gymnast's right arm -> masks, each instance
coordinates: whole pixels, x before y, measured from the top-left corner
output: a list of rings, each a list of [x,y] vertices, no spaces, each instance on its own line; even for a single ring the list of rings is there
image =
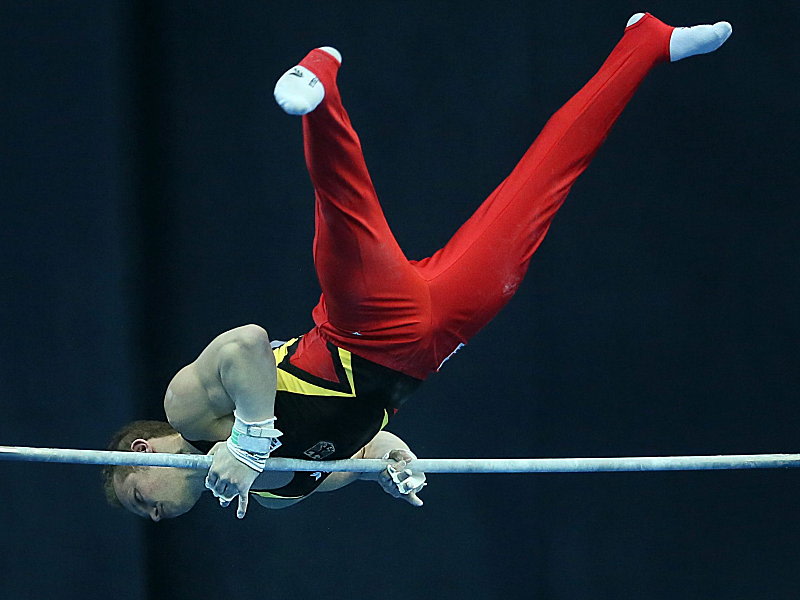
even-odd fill
[[[425,474],[413,468],[413,461],[416,457],[409,447],[401,438],[383,429],[371,441],[352,457],[356,459],[371,458],[380,458],[391,461],[391,466],[379,473],[365,473],[343,472],[332,473],[316,491],[322,492],[333,491],[341,488],[356,480],[376,481],[390,496],[402,499],[417,507],[422,506],[424,502],[415,495],[425,486]]]

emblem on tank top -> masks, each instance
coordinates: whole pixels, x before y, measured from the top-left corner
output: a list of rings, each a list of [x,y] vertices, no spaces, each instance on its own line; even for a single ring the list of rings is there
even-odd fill
[[[321,460],[329,456],[335,452],[335,447],[333,443],[328,441],[319,441],[313,446],[302,453],[307,456],[312,460]]]

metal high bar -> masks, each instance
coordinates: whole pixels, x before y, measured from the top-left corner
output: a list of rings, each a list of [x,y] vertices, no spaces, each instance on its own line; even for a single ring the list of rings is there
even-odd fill
[[[747,455],[585,458],[529,458],[417,459],[412,462],[415,469],[428,473],[543,473],[664,471],[720,470],[747,469],[800,468],[800,454],[756,454]],[[156,453],[0,446],[0,461],[48,462],[78,464],[143,466],[195,469],[209,469],[213,458],[209,455]],[[351,459],[327,461],[316,461],[288,458],[269,458],[265,470],[271,471],[381,472],[390,462],[379,459]]]

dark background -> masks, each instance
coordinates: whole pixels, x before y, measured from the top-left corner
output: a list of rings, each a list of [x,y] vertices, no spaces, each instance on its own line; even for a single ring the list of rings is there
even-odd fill
[[[307,331],[318,290],[311,261],[312,193],[303,164],[299,120],[282,114],[271,97],[275,79],[314,46],[332,44],[345,55],[340,84],[390,222],[411,259],[435,251],[513,166],[545,121],[600,65],[632,13],[647,9],[674,25],[729,19],[735,35],[719,53],[658,69],[644,85],[562,210],[517,296],[497,320],[430,381],[396,419],[394,429],[425,457],[536,457],[798,452],[799,229],[797,119],[800,10],[795,2],[452,2],[3,2],[0,17],[1,229],[0,444],[101,448],[115,428],[131,418],[158,418],[165,384],[218,333],[246,322],[262,323],[277,340]],[[0,527],[0,598],[236,599],[370,599],[797,598],[800,575],[797,473],[789,471],[562,475],[432,476],[419,511],[364,483],[313,498],[281,513],[252,507],[243,523],[205,497],[189,515],[171,522],[149,523],[104,505],[95,467],[3,463]]]

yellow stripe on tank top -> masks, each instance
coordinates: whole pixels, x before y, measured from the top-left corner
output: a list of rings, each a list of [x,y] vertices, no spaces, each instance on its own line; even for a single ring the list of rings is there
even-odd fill
[[[345,392],[328,389],[303,380],[279,368],[277,372],[277,390],[304,395],[309,395],[329,397],[344,397],[351,398],[356,396],[352,368],[352,357],[350,352],[337,347],[339,357],[344,368],[350,390]],[[288,349],[297,339],[297,338],[288,341],[282,346],[273,350],[276,364],[280,364],[286,356]]]
[[[352,357],[351,353],[341,348],[337,348],[339,356],[350,386],[351,392],[340,392],[326,389],[304,381],[278,368],[277,389],[304,395],[334,396],[343,397],[356,397],[352,369]],[[298,339],[294,338],[273,351],[277,365],[286,357],[288,347]],[[283,499],[298,499],[304,496],[281,496],[265,491],[251,491],[250,494],[266,498]],[[383,430],[389,421],[389,413],[384,409],[384,415],[380,429]]]
[[[250,494],[266,498],[283,499],[287,499],[287,500],[303,498],[303,496],[282,496],[273,494],[269,492],[263,491],[251,491]]]

